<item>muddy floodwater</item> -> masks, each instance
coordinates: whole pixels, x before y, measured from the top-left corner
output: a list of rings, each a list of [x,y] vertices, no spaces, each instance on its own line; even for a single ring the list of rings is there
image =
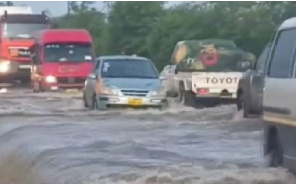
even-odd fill
[[[83,108],[81,93],[48,93],[34,94],[25,89],[13,89],[0,95],[0,184],[108,184],[112,183],[121,184],[262,184],[295,184],[295,176],[281,168],[271,169],[265,168],[262,149],[262,123],[257,119],[244,119],[237,113],[234,105],[229,105],[203,109],[194,109],[180,106],[171,102],[170,108],[164,112],[154,109],[116,109],[104,111],[91,111]]]

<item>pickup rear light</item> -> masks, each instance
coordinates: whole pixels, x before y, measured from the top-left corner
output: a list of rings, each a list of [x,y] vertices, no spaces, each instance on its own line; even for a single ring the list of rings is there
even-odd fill
[[[208,94],[209,93],[209,89],[207,88],[197,88],[197,93],[200,94]]]

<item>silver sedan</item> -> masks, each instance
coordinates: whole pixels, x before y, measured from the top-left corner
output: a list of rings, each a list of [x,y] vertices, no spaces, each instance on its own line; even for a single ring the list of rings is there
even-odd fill
[[[105,109],[112,106],[135,107],[157,107],[163,109],[167,107],[166,93],[163,87],[157,70],[151,60],[142,57],[132,56],[103,56],[98,58],[92,73],[87,77],[83,91],[83,98],[85,107],[89,107],[92,109]]]

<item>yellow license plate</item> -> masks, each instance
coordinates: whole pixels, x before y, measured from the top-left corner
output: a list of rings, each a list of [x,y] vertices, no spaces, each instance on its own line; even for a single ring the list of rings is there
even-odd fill
[[[141,106],[143,104],[141,99],[129,99],[128,102],[129,105],[132,106]]]

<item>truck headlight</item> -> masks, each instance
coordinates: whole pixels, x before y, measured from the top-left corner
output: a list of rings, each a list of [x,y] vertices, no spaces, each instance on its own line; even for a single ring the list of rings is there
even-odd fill
[[[0,73],[7,73],[9,71],[10,67],[10,62],[8,61],[0,61]]]
[[[52,76],[46,76],[45,81],[47,83],[56,83],[57,81],[56,77]]]
[[[162,87],[157,90],[151,91],[149,94],[150,97],[165,97],[166,95],[166,93],[163,87]]]

